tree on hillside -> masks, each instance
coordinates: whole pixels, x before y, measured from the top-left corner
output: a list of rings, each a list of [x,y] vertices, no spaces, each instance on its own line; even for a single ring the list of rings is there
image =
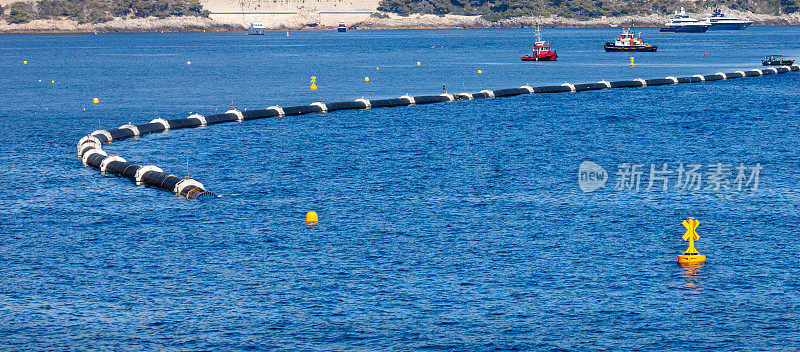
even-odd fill
[[[29,15],[24,10],[12,8],[8,17],[6,20],[9,23],[14,24],[18,24],[31,22]]]
[[[29,14],[32,12],[32,7],[30,4],[23,2],[16,2],[10,5],[10,10],[8,18],[5,20],[9,23],[15,24],[22,23],[27,23],[32,20]]]
[[[779,0],[779,10],[783,11],[782,12],[782,13],[789,14],[797,12],[800,10],[800,0]]]

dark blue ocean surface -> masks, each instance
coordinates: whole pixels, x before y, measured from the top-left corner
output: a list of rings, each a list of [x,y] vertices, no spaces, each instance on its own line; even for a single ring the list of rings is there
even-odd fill
[[[799,28],[757,27],[742,31],[686,35],[644,30],[645,41],[659,46],[659,53],[621,54],[602,52],[602,44],[619,34],[617,29],[547,29],[544,34],[560,52],[558,63],[523,63],[518,58],[531,50],[532,30],[359,31],[270,33],[262,37],[223,33],[0,35],[0,264],[0,350],[387,350],[480,351],[503,350],[787,350],[800,346],[800,222],[799,199],[800,73],[702,83],[565,94],[550,94],[266,119],[155,134],[103,146],[136,164],[155,164],[176,175],[193,177],[222,198],[193,202],[83,166],[75,154],[78,138],[100,128],[237,109],[425,94],[514,87],[701,74],[757,68],[764,54],[800,57]],[[666,191],[647,188],[651,165],[664,165],[675,172],[679,165],[703,164],[703,189],[709,184],[709,164],[731,164],[729,190],[682,190],[673,175]],[[689,216],[700,220],[698,249],[709,257],[705,265],[690,270],[677,265],[676,257],[686,249],[681,221]],[[603,166],[611,178],[602,189],[586,194],[578,186],[578,166],[587,159]],[[644,171],[640,190],[618,189],[620,163],[641,164]],[[738,166],[761,167],[756,190],[752,182],[739,191],[734,183]],[[308,226],[302,219],[310,209],[319,213],[320,224]],[[308,90],[311,75],[317,77],[318,91]]]

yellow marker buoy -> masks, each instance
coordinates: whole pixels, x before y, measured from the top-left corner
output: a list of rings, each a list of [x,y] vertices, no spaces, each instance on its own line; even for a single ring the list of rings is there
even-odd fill
[[[634,57],[630,57],[630,62],[629,66],[634,67],[635,65],[634,61]]]
[[[305,219],[307,223],[312,224],[318,223],[318,214],[314,211],[309,211],[308,213],[307,211],[306,217]]]
[[[379,67],[376,67],[376,70],[379,70]]]
[[[365,77],[364,80],[365,82],[369,82],[370,78],[369,80],[369,77]]]
[[[187,63],[187,65],[191,65],[191,61],[187,61],[186,65]]]
[[[54,84],[54,80],[51,80],[51,84]]]
[[[94,104],[98,104],[99,103],[99,99],[97,98],[93,98],[93,102]]]
[[[482,74],[482,70],[478,70],[477,72],[478,74]]]
[[[27,64],[28,62],[27,61],[23,61],[23,64]]]
[[[315,83],[312,82],[311,86],[310,87],[311,90],[316,90],[318,88]]]
[[[699,235],[697,234],[696,229],[699,225],[699,221],[691,217],[681,223],[687,230],[682,239],[689,242],[689,246],[683,255],[678,255],[678,262],[682,265],[692,265],[702,263],[706,260],[706,256],[699,253],[694,246],[694,241],[699,239]]]
[[[40,80],[39,78],[38,82],[42,82],[41,78]]]
[[[287,30],[286,35],[288,37],[289,37],[289,33]]]
[[[417,62],[416,65],[419,66],[421,65],[421,62]]]

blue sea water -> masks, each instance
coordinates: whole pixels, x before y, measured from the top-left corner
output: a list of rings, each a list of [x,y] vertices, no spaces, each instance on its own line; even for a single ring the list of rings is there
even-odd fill
[[[521,63],[533,40],[530,29],[313,32],[272,32],[262,37],[234,33],[48,34],[0,34],[0,181],[0,350],[245,350],[404,351],[763,350],[791,350],[800,347],[799,173],[800,73],[703,83],[565,94],[550,94],[257,120],[163,133],[106,145],[104,149],[139,164],[155,164],[176,175],[190,175],[222,198],[194,202],[83,166],[74,153],[78,138],[97,129],[227,110],[412,95],[501,88],[701,74],[758,68],[764,54],[800,56],[799,27],[754,27],[747,30],[701,34],[663,34],[643,28],[644,41],[659,45],[659,53],[604,53],[602,44],[618,35],[618,29],[546,29],[543,34],[558,50],[559,62]],[[661,165],[730,163],[762,166],[758,189],[730,190],[646,190],[647,175],[640,191],[615,189],[619,164]],[[681,221],[690,216],[700,220],[698,249],[709,257],[701,268],[681,268],[675,258],[686,249]],[[606,168],[612,180],[596,192],[584,193],[578,186],[578,166],[588,159]],[[306,225],[304,213],[318,211],[320,224]],[[307,89],[315,75],[318,91]]]

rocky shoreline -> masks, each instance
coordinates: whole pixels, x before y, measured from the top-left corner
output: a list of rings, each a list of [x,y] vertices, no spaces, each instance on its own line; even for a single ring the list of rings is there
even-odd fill
[[[239,25],[223,23],[207,18],[199,17],[170,17],[162,19],[154,18],[144,18],[124,19],[118,18],[108,22],[94,24],[90,23],[79,23],[73,20],[36,20],[23,24],[9,24],[4,21],[0,21],[0,33],[62,33],[123,32],[180,32],[203,31],[239,31],[245,29]]]
[[[420,15],[402,16],[390,14],[381,18],[369,16],[366,20],[349,24],[350,27],[362,29],[432,29],[473,28],[518,28],[540,26],[544,28],[601,28],[631,26],[642,27],[659,27],[668,21],[669,16],[659,15],[606,17],[584,20],[554,16],[548,17],[519,17],[492,22],[485,20],[478,16],[440,15]],[[97,24],[87,23],[79,23],[73,20],[36,20],[23,24],[10,24],[0,20],[0,33],[75,33],[108,32],[161,32],[220,31],[242,31],[247,29],[239,23],[228,23],[202,17],[169,17],[167,18],[140,18],[126,19],[118,18],[111,21]],[[728,10],[728,14],[753,20],[755,26],[800,25],[800,13],[780,16]],[[334,28],[316,23],[313,17],[304,22],[300,14],[301,20],[275,24],[269,28],[273,30],[329,30]]]

